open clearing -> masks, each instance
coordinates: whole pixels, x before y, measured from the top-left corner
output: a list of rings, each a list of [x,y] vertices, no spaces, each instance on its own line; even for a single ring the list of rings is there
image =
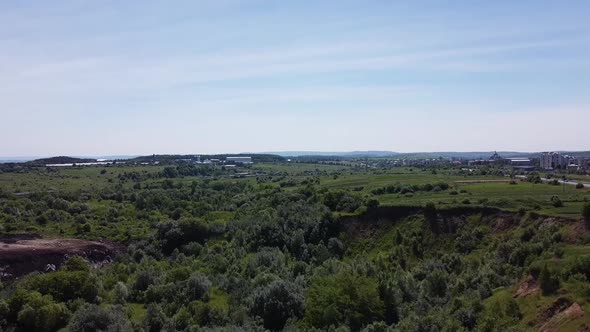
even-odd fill
[[[64,263],[67,258],[75,255],[83,257],[93,264],[98,266],[111,261],[119,253],[124,249],[124,247],[111,241],[92,241],[76,239],[41,239],[31,235],[20,235],[16,236],[4,236],[0,238],[0,278],[3,279],[15,278],[33,271],[39,271],[54,270]]]

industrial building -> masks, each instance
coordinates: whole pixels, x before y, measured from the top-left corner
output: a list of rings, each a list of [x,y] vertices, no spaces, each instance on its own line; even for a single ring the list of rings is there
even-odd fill
[[[249,156],[230,156],[226,157],[226,163],[245,164],[251,164],[252,162],[252,158]]]
[[[527,171],[531,171],[535,169],[535,167],[532,160],[528,158],[506,158],[505,161],[507,164],[513,167],[513,169],[517,169]]]

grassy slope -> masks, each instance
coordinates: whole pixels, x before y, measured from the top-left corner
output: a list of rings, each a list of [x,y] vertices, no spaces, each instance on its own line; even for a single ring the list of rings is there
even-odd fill
[[[580,318],[563,322],[559,327],[559,331],[577,331],[582,324],[590,325],[590,303],[587,299],[590,292],[587,282],[566,280],[561,283],[561,288],[554,295],[544,296],[538,292],[532,295],[517,300],[522,316],[519,327],[524,331],[534,331],[539,328],[532,328],[528,323],[535,320],[540,313],[561,297],[565,297],[581,306],[586,314]],[[349,234],[345,239],[349,247],[348,257],[362,256],[372,260],[383,258],[396,247],[395,240],[397,229],[403,229],[420,230],[423,221],[421,216],[410,216],[410,217],[380,225],[374,232],[358,233],[354,235]],[[567,244],[564,248],[564,254],[560,260],[553,257],[541,257],[534,264],[545,264],[563,274],[566,269],[577,257],[590,256],[590,246],[586,245]],[[510,287],[497,289],[492,296],[485,301],[484,305],[488,305],[503,297],[511,297],[517,288],[518,283]],[[467,255],[466,259],[478,257],[486,251],[486,244],[493,238],[501,234],[490,233],[482,242],[482,246]],[[434,247],[438,250],[452,250],[452,239],[447,236],[441,236],[436,241]],[[468,218],[470,225],[479,225],[480,216],[474,214]],[[501,235],[517,234],[522,231],[523,227],[516,227]],[[570,223],[566,222],[562,229],[565,233]]]

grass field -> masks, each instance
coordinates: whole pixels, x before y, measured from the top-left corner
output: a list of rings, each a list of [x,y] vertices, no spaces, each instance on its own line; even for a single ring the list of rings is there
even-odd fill
[[[374,196],[384,205],[422,205],[428,202],[433,202],[440,205],[459,204],[483,204],[511,210],[516,210],[522,207],[545,214],[578,218],[584,202],[590,201],[590,188],[578,189],[570,185],[535,184],[519,181],[515,184],[510,184],[507,177],[484,175],[456,175],[456,170],[437,169],[436,174],[429,170],[414,168],[370,169],[339,165],[289,163],[285,164],[256,164],[243,171],[294,180],[297,183],[311,177],[319,178],[321,187],[336,190],[352,190],[371,197],[372,190],[389,185],[400,184],[408,185],[445,182],[451,186],[449,190],[437,192],[418,192],[411,194],[389,194]],[[44,191],[86,191],[112,188],[116,185],[126,189],[133,185],[132,181],[119,182],[119,176],[125,173],[134,172],[145,175],[156,174],[162,170],[164,166],[115,166],[105,167],[65,168],[48,173],[43,167],[35,171],[23,173],[0,173],[0,189],[6,192],[21,193]],[[194,181],[203,181],[198,177],[182,177],[173,180],[186,185]],[[256,177],[238,179],[220,178],[216,181],[245,181],[256,184]],[[552,196],[558,196],[563,203],[563,207],[554,207],[551,203]],[[158,178],[148,178],[144,183],[157,186],[164,179]],[[456,195],[450,194],[457,191]],[[298,188],[294,186],[289,189]]]
[[[33,171],[18,173],[0,173],[0,189],[9,192],[15,193],[57,190],[65,191],[92,190],[98,190],[110,187],[119,182],[118,176],[127,172],[152,173],[158,173],[164,168],[160,166],[112,166],[108,167],[92,167],[70,168],[62,168],[58,169],[54,172],[47,172],[43,167]],[[101,170],[106,170],[106,173],[101,174]],[[126,185],[130,186],[133,184],[127,183]]]

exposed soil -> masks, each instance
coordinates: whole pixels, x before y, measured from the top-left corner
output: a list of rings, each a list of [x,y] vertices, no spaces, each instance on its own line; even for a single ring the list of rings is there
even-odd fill
[[[531,322],[531,326],[535,325],[539,327],[539,331],[544,332],[548,332],[559,331],[561,326],[566,323],[584,316],[584,312],[580,305],[566,298],[559,298],[547,308],[540,313],[535,321]]]
[[[572,304],[571,300],[561,297],[554,302],[547,308],[540,313],[537,319],[538,322],[543,323],[548,322],[552,318],[566,309]]]
[[[563,311],[559,313],[554,316],[547,322],[541,326],[540,331],[545,332],[560,331],[563,324],[584,316],[584,311],[578,303],[574,303]]]
[[[118,254],[124,250],[123,245],[108,241],[94,241],[75,239],[42,239],[35,235],[25,234],[27,235],[4,235],[0,236],[0,279],[13,279],[34,271],[39,271],[43,272],[57,269],[71,256],[81,256],[95,266],[100,266],[111,261]]]
[[[537,280],[531,276],[528,276],[519,286],[513,295],[513,297],[517,298],[524,297],[531,295],[539,291],[540,289],[539,284]]]
[[[518,227],[520,220],[516,219],[514,215],[506,214],[500,214],[493,220],[492,225],[492,229],[493,233],[502,233],[512,229]]]
[[[585,224],[582,220],[581,220],[571,223],[566,227],[566,231],[564,235],[564,241],[567,243],[572,244],[576,244],[582,238],[583,238],[588,231],[588,229]]]

